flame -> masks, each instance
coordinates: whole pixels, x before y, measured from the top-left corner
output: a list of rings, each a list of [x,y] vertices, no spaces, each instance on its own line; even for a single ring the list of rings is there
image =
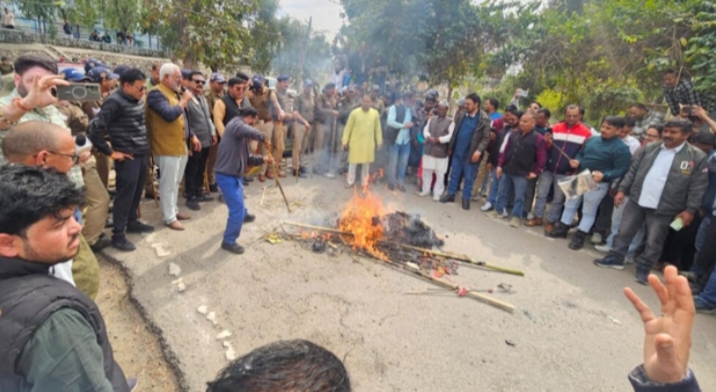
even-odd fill
[[[347,204],[341,215],[338,224],[339,230],[353,233],[352,237],[345,238],[354,250],[361,249],[366,251],[378,258],[385,260],[388,257],[377,248],[378,243],[383,237],[384,229],[381,223],[381,219],[386,213],[385,208],[380,198],[373,194],[368,189],[364,189],[362,193],[355,191],[353,196]]]

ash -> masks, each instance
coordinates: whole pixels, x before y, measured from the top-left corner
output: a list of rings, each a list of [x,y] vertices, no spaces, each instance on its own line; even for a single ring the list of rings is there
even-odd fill
[[[442,247],[444,243],[443,239],[438,238],[434,231],[426,224],[421,220],[419,214],[411,215],[401,211],[383,216],[381,223],[384,228],[384,236],[390,241],[430,249],[434,247]]]

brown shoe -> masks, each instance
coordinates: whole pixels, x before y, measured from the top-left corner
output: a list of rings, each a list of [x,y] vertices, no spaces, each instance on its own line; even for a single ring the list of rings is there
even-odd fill
[[[176,216],[177,220],[187,220],[191,219],[191,216],[185,214],[179,213],[178,212]]]
[[[174,221],[166,226],[173,230],[180,231],[186,230],[185,229],[185,227],[178,221]]]
[[[266,180],[266,176],[263,174],[259,174],[258,176],[258,180],[261,182],[265,182]]]
[[[541,218],[534,218],[526,222],[526,226],[530,227],[541,226],[543,225],[543,219]]]
[[[544,232],[547,234],[552,233],[550,232],[554,231],[555,226],[554,223],[547,222],[544,226]]]

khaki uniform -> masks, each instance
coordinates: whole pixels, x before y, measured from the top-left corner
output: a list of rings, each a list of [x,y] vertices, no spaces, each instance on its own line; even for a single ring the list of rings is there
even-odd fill
[[[251,90],[247,92],[247,96],[252,106],[258,111],[259,123],[254,127],[264,134],[266,140],[270,140],[274,150],[273,155],[276,162],[280,162],[284,147],[283,134],[278,133],[283,131],[282,127],[277,127],[273,120],[274,114],[283,114],[283,110],[278,102],[275,91],[264,88],[261,93]],[[261,144],[259,150],[259,155],[266,155],[266,148],[265,144]],[[267,172],[268,164],[263,164],[261,170],[262,174]]]
[[[293,152],[293,162],[294,168],[300,167],[305,159],[302,159],[307,151],[309,146],[308,142],[310,138],[310,133],[302,123],[296,120],[295,125]],[[309,92],[308,94],[301,94],[295,98],[295,109],[309,124],[312,128],[315,127],[315,113],[316,107],[313,92]]]
[[[209,154],[206,165],[206,177],[210,185],[215,185],[216,183],[214,168],[216,163],[216,159],[218,150],[218,142],[210,147]],[[223,96],[223,91],[221,94],[217,94],[212,90],[210,89],[205,92],[204,96],[205,96],[211,112],[213,122],[213,110],[216,102]]]

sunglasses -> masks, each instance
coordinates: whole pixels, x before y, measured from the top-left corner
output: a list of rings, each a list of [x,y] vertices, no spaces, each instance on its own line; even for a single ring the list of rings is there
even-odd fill
[[[204,85],[206,83],[205,80],[192,80],[192,82],[197,84]]]

